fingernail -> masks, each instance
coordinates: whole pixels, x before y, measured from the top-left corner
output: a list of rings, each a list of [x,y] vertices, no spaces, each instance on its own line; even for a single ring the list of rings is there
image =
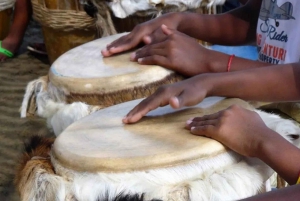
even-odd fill
[[[196,127],[191,127],[191,130],[194,130],[195,128]]]
[[[147,36],[143,39],[145,40],[146,44],[150,44],[151,42],[151,37]]]
[[[187,120],[186,122],[188,125],[192,123],[192,120]]]
[[[138,61],[138,63],[142,63],[143,59],[144,58],[139,58]]]
[[[135,60],[136,54],[135,52],[131,54],[130,57],[131,60]]]

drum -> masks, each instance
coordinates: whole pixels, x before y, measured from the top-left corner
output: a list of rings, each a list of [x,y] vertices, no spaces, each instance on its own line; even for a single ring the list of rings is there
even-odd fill
[[[83,114],[90,114],[86,110],[90,111],[90,107],[83,105],[76,107],[68,104],[81,102],[90,106],[95,106],[102,108],[151,95],[161,85],[175,82],[183,79],[183,77],[167,69],[157,66],[153,66],[139,65],[138,63],[129,61],[130,52],[107,58],[102,58],[101,50],[105,48],[107,44],[121,36],[122,34],[116,35],[96,40],[75,48],[69,51],[56,60],[51,67],[49,72],[49,76],[43,77],[28,84],[21,109],[21,117],[31,116],[36,113],[40,116],[50,119],[60,110],[64,110],[68,107],[68,114],[72,109],[69,107],[76,108],[75,115],[81,118]],[[79,108],[85,108],[79,112]]]
[[[3,40],[8,34],[11,22],[12,7],[14,6],[15,2],[15,0],[2,0],[0,3],[0,40]]]
[[[32,149],[25,149],[32,151],[30,156],[35,158],[35,163],[48,163],[47,167],[54,166],[46,171],[40,170],[41,166],[32,167],[32,161],[24,162],[23,170],[19,173],[18,188],[24,200],[30,200],[34,197],[38,200],[46,200],[45,196],[52,197],[59,196],[60,200],[113,200],[117,197],[127,196],[131,197],[143,195],[144,200],[158,199],[163,200],[195,201],[202,200],[236,200],[247,197],[266,191],[265,183],[274,171],[259,160],[242,156],[228,149],[216,141],[211,139],[190,134],[188,130],[184,129],[185,121],[193,117],[214,113],[224,109],[234,104],[254,110],[249,104],[239,99],[226,99],[219,97],[206,98],[205,100],[196,106],[175,111],[168,106],[159,108],[151,112],[136,124],[126,125],[122,124],[122,119],[140,100],[136,100],[109,107],[98,111],[72,124],[56,139],[53,146],[47,144],[51,160],[43,152],[42,157]],[[259,114],[268,126],[286,137],[288,132],[294,132],[298,129],[291,121],[281,119],[277,116],[258,111]]]
[[[78,0],[31,0],[33,8],[34,19],[38,21],[42,26],[42,27],[47,53],[51,64],[61,55],[71,49],[87,42],[94,40],[96,37],[96,33],[95,20],[86,14],[83,8],[80,4]]]

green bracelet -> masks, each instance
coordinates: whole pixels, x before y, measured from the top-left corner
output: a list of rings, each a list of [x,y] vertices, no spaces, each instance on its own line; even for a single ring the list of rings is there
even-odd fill
[[[10,58],[14,56],[14,54],[10,51],[4,48],[2,48],[2,41],[0,41],[0,53],[2,53],[8,57],[10,57]]]

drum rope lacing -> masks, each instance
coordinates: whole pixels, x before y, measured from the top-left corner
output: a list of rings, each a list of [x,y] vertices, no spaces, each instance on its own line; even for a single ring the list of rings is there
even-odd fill
[[[17,0],[1,0],[0,5],[0,11],[7,10],[5,9],[12,8],[13,7],[16,1]]]

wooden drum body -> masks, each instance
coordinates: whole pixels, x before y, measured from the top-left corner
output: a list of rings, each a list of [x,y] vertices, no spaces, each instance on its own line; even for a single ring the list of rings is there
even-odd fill
[[[83,9],[82,5],[80,5],[79,0],[31,0],[33,8],[34,17],[42,26],[44,38],[48,56],[51,63],[52,63],[61,55],[71,49],[78,46],[90,41],[94,40],[96,37],[96,29],[94,19],[88,16]]]

